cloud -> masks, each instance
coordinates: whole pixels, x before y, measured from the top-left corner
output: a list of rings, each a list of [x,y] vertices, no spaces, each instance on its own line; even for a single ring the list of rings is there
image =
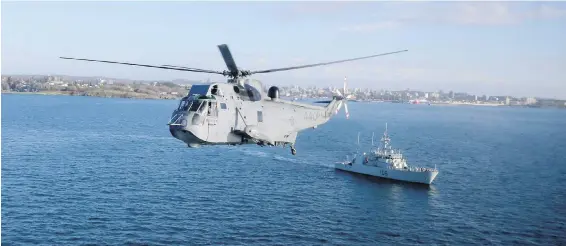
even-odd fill
[[[255,64],[261,65],[265,65],[269,63],[268,62],[266,58],[262,57],[261,57],[257,59],[256,60]]]
[[[566,17],[566,5],[543,3],[544,4],[534,3],[484,2],[467,2],[463,3],[437,2],[425,4],[416,2],[396,4],[385,5],[374,14],[375,21],[344,26],[337,28],[341,31],[360,32],[372,32],[387,29],[393,29],[411,25],[427,23],[432,24],[482,25],[511,25],[520,23],[531,20],[539,20],[558,19]]]
[[[530,13],[527,17],[531,18],[544,19],[552,19],[557,18],[555,19],[566,17],[566,7],[562,8],[558,8],[547,5],[541,5],[537,10],[537,11]]]
[[[291,10],[294,13],[301,14],[305,14],[328,13],[332,13],[341,11],[345,5],[350,4],[347,2],[342,2],[339,1],[335,2],[300,2],[292,5]]]
[[[363,32],[371,32],[379,30],[392,29],[399,27],[402,23],[398,21],[382,21],[384,22],[369,23],[365,24],[361,24],[349,26],[344,26],[340,28],[340,31]]]
[[[511,24],[517,22],[518,16],[514,14],[506,3],[499,3],[495,2],[481,3],[476,2],[474,3],[465,3],[457,6],[455,10],[451,11],[449,15],[440,15],[439,20],[443,22],[449,22],[460,24],[483,25],[494,25]]]
[[[542,4],[536,7],[531,4],[497,3],[499,2],[476,2],[472,3],[458,4],[452,15],[439,17],[445,17],[441,21],[460,24],[483,25],[499,25],[518,24],[525,21],[539,19],[554,19],[561,18],[566,16],[566,8],[559,8],[546,4]]]

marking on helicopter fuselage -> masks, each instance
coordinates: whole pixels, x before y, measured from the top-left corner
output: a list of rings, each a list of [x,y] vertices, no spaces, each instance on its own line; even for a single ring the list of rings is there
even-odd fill
[[[315,112],[309,111],[311,112],[305,112],[304,119],[307,120],[317,120],[319,118],[324,117],[325,113],[321,111],[313,111]]]

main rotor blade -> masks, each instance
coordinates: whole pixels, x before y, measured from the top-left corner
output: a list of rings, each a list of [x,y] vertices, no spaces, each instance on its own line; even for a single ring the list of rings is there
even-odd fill
[[[208,70],[193,68],[189,68],[184,66],[170,65],[160,65],[163,66],[177,68],[188,69],[197,71],[197,70],[202,72],[206,71],[210,71]]]
[[[343,102],[341,99],[338,103],[338,105],[335,111],[335,114],[338,114],[338,112],[341,108],[343,104]]]
[[[237,74],[238,73],[238,69],[231,53],[227,45],[225,44],[220,44],[222,45],[218,45],[218,47],[221,53],[229,71],[233,74]]]
[[[218,71],[189,68],[182,67],[162,66],[151,65],[122,62],[113,61],[97,60],[80,58],[60,57],[62,59],[77,60],[95,62],[107,63],[116,64],[128,65],[135,66],[148,67],[164,69],[183,71],[208,73],[219,74],[223,75],[223,73]]]
[[[398,51],[380,54],[362,57],[343,60],[328,62],[314,64],[297,66],[291,67],[264,70],[256,71],[252,71],[251,74],[262,73],[268,73],[272,72],[289,70],[296,69],[312,67],[332,64],[345,62],[350,61],[365,59],[374,57],[381,56],[398,53],[407,51],[409,50],[400,50],[402,51]]]

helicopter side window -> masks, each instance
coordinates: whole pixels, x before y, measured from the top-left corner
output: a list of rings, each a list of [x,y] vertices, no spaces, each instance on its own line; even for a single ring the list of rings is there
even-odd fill
[[[263,122],[263,116],[262,111],[257,111],[257,114],[258,122]]]
[[[221,110],[222,109],[227,109],[227,107],[225,103],[220,103]]]
[[[208,111],[209,112],[207,112],[209,116],[213,114],[212,102],[208,101],[208,109],[207,107]]]
[[[217,117],[218,115],[218,105],[217,103],[213,101],[209,101],[208,104],[208,115],[210,116]]]

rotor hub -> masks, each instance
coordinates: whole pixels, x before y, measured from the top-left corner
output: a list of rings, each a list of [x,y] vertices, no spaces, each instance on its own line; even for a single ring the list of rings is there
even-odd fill
[[[240,70],[234,71],[224,70],[222,73],[222,75],[232,79],[242,78],[250,76],[253,73],[249,70]]]

